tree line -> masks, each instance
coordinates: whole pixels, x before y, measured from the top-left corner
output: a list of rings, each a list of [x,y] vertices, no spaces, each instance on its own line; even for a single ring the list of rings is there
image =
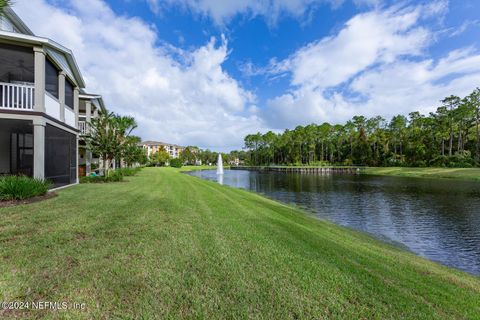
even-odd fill
[[[480,89],[476,88],[470,95],[462,98],[452,95],[443,99],[436,111],[426,115],[412,111],[408,116],[396,115],[389,122],[380,116],[369,118],[362,116],[355,116],[343,125],[325,123],[297,127],[293,130],[286,130],[280,134],[272,132],[251,134],[244,137],[245,151],[235,151],[230,153],[251,165],[315,165],[328,164],[382,166],[431,166],[464,167],[478,166],[480,162]]]

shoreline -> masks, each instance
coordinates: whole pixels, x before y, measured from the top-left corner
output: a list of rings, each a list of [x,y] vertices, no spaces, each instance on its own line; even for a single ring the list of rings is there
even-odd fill
[[[265,171],[288,172],[311,173],[316,173],[317,169],[321,173],[327,173],[343,172],[346,170],[347,173],[358,173],[362,175],[373,175],[399,177],[421,178],[440,179],[452,179],[470,181],[480,181],[480,168],[452,168],[430,167],[421,168],[417,167],[359,167],[353,166],[349,167],[345,166],[239,166],[230,168],[234,170],[252,170]]]

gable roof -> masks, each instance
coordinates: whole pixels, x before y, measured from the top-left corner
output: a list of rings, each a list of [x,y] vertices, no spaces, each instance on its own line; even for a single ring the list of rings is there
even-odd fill
[[[9,6],[7,6],[3,11],[3,15],[10,21],[19,32],[25,34],[34,36],[33,32]]]

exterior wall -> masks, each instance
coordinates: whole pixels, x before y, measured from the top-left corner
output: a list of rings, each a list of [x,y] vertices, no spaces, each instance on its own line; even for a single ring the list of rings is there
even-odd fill
[[[178,158],[183,150],[183,148],[176,145],[170,144],[144,144],[142,145],[143,149],[147,150],[147,156],[149,157],[156,153],[160,150],[164,150],[165,151],[173,158]]]

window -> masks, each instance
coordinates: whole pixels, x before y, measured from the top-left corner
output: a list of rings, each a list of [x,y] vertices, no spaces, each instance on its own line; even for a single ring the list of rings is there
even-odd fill
[[[67,79],[66,78],[65,85],[65,105],[71,109],[75,108],[74,107],[74,85]]]
[[[45,67],[46,71],[46,81],[45,85],[46,91],[50,93],[50,94],[58,99],[59,95],[58,94],[59,89],[58,84],[58,75],[59,73],[57,69],[50,60],[46,59],[46,63]]]

